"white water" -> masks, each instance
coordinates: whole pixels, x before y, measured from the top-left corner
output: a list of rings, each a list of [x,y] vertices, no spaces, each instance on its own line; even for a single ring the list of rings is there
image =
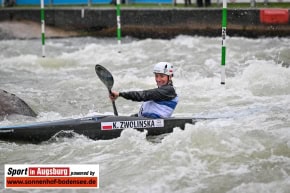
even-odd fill
[[[136,40],[128,38],[123,40],[122,53],[118,53],[118,47],[115,39],[74,38],[66,39],[48,39],[46,46],[47,58],[41,58],[41,40],[18,40],[0,41],[0,88],[15,94],[25,100],[39,115],[35,120],[18,117],[5,119],[0,125],[11,125],[29,121],[42,121],[55,120],[70,117],[80,117],[95,114],[113,114],[112,106],[105,87],[96,76],[94,69],[95,64],[101,64],[110,70],[115,80],[114,90],[137,90],[155,87],[155,83],[151,72],[153,64],[160,61],[168,61],[173,63],[176,71],[174,81],[180,100],[174,116],[214,117],[219,119],[198,122],[196,125],[187,125],[184,132],[177,128],[170,134],[157,139],[158,143],[146,139],[145,134],[132,130],[126,130],[119,139],[103,141],[93,141],[80,136],[70,139],[61,138],[54,142],[48,142],[38,145],[9,143],[0,141],[0,192],[97,192],[90,190],[3,190],[4,164],[100,164],[100,188],[98,192],[151,193],[175,192],[180,193],[242,193],[288,193],[290,188],[290,69],[282,66],[290,64],[290,38],[268,38],[264,39],[228,38],[227,43],[226,85],[220,85],[220,68],[221,38],[180,36],[171,40]],[[137,112],[140,104],[119,98],[116,103],[119,114],[127,115]]]

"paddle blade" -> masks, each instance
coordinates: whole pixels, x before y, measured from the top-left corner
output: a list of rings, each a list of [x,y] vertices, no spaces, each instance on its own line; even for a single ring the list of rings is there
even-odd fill
[[[112,75],[107,69],[102,66],[97,64],[95,67],[96,74],[97,74],[101,81],[105,84],[108,89],[109,93],[112,94],[111,90],[113,86],[114,82],[113,76]],[[114,111],[114,115],[117,116],[118,116],[118,114],[115,103],[113,100],[112,103]]]
[[[97,74],[101,81],[105,84],[109,91],[112,89],[114,82],[113,76],[112,75],[107,69],[102,66],[97,64],[95,67],[96,74]]]

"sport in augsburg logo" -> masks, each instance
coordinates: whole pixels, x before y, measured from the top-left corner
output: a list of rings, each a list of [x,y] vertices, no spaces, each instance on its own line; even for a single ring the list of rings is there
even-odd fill
[[[84,165],[80,164],[74,165],[75,164],[69,165],[61,164],[35,165],[5,164],[5,188],[54,188],[99,188],[99,165],[90,165],[92,164]]]

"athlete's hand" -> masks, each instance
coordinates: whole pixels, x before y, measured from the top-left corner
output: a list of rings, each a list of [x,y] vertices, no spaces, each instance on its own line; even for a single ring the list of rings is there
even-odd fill
[[[119,96],[119,92],[115,91],[111,91],[110,95],[109,93],[109,98],[113,101],[115,101]]]

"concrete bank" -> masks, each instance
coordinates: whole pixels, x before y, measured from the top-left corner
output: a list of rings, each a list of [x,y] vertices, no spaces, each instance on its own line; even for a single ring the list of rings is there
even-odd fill
[[[191,35],[212,36],[221,36],[221,23],[222,13],[221,9],[178,8],[166,9],[135,9],[125,8],[121,10],[122,36],[130,36],[140,38],[171,38],[181,34]],[[101,37],[116,37],[116,10],[112,8],[47,8],[45,11],[45,20],[46,26],[54,27],[68,31],[73,31],[82,36],[87,35]],[[286,10],[288,15],[277,15],[278,23],[274,17],[273,22],[265,23],[261,21],[260,9],[228,9],[227,32],[228,36],[261,37],[272,37],[276,36],[281,37],[290,36],[290,27],[289,10]],[[40,23],[40,9],[32,9],[6,8],[0,10],[0,21],[30,21]],[[280,22],[280,18],[284,16],[284,21]],[[288,17],[286,22],[285,17]]]

